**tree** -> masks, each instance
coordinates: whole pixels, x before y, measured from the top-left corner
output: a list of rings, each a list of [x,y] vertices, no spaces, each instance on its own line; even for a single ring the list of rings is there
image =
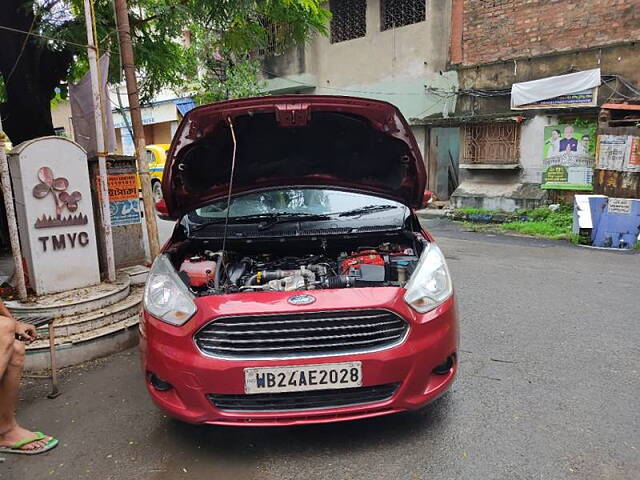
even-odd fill
[[[208,100],[224,97],[220,92],[228,93],[226,97],[254,93],[250,87],[259,67],[253,59],[255,54],[272,40],[273,26],[277,25],[282,33],[281,42],[303,42],[314,32],[325,33],[329,13],[320,6],[320,0],[129,0],[130,17],[142,103],[148,101],[163,87],[182,88],[186,85],[194,87],[193,78],[202,79],[201,98]],[[76,80],[87,71],[83,0],[3,0],[0,17],[0,71],[3,80],[0,84],[0,112],[5,130],[15,144],[38,136],[54,134],[51,119],[51,100],[58,95],[66,99],[67,83]],[[102,51],[111,51],[110,82],[120,82],[120,69],[112,0],[95,0],[97,34]],[[221,78],[223,86],[216,92],[215,78]],[[183,40],[185,31],[190,33],[191,43]]]
[[[55,45],[48,46],[45,40],[34,37],[30,37],[0,28],[0,70],[2,74],[5,100],[0,106],[0,114],[3,120],[3,126],[10,138],[16,143],[39,136],[53,134],[53,128],[51,119],[50,102],[52,94],[67,74],[73,58],[72,52],[68,49]],[[6,0],[0,11],[0,25],[20,30],[38,32],[37,28],[46,14],[46,10],[36,10],[26,0]]]

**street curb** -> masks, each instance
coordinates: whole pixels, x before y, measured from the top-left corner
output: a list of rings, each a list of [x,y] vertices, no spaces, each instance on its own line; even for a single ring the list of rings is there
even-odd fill
[[[421,218],[429,219],[448,218],[449,210],[439,209],[424,209],[416,211],[416,215]]]

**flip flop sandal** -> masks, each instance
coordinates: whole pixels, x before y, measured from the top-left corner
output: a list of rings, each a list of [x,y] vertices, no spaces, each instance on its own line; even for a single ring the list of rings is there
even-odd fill
[[[0,447],[0,454],[5,453],[15,454],[32,455],[41,454],[54,448],[58,445],[59,441],[52,437],[44,446],[34,449],[23,449],[22,447],[35,442],[41,441],[47,438],[42,432],[34,432],[34,436],[20,441],[5,447]]]

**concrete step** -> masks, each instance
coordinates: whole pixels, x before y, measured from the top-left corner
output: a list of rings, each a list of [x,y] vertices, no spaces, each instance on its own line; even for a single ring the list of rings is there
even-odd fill
[[[15,301],[6,301],[6,306],[13,315],[20,318],[42,316],[67,317],[99,310],[118,303],[129,295],[131,283],[129,275],[125,272],[119,272],[114,283],[103,282],[97,285],[54,294],[40,296],[26,302]]]
[[[56,341],[56,364],[58,368],[79,364],[91,360],[109,355],[135,346],[138,342],[139,337],[137,325],[139,320],[138,315],[136,315],[117,322],[89,332],[69,336]],[[50,370],[50,361],[49,342],[40,340],[27,347],[25,367],[26,372],[37,372]]]
[[[92,330],[63,337],[56,337],[55,341],[56,351],[81,343],[91,341],[138,324],[139,320],[139,313],[122,319],[116,322],[103,325],[102,327]],[[39,351],[49,351],[49,340],[48,339],[39,339],[26,347],[27,354],[37,353]]]
[[[143,286],[131,287],[127,297],[114,304],[89,312],[61,318],[55,320],[53,324],[56,339],[62,339],[87,332],[92,332],[109,325],[117,323],[122,320],[138,315],[143,294]],[[38,330],[39,338],[48,344],[49,330],[46,326]]]
[[[121,270],[129,275],[131,280],[131,285],[141,285],[145,284],[150,268],[146,266],[142,265],[135,265],[128,267],[122,268]]]

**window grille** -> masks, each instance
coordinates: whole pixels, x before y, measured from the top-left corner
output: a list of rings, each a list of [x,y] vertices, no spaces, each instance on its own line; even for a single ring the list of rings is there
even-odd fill
[[[500,165],[509,164],[519,164],[519,140],[520,132],[519,125],[514,122],[496,122],[493,123],[466,125],[463,130],[463,136],[464,134],[462,164],[496,164]]]
[[[366,36],[366,0],[330,0],[330,7],[332,15],[330,28],[331,40],[331,44]]]
[[[266,32],[266,42],[257,52],[258,56],[275,56],[284,54],[288,46],[287,41],[290,37],[291,31],[291,26],[287,24],[279,24],[264,20],[266,21],[261,22]]]
[[[381,29],[386,30],[416,23],[424,21],[426,17],[426,0],[381,0],[381,16],[382,22]]]

